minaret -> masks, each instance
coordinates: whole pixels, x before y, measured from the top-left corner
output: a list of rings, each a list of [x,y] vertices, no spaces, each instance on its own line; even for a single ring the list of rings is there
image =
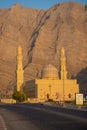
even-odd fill
[[[24,74],[22,62],[22,49],[20,45],[18,48],[17,61],[17,91],[21,91],[21,88],[24,82],[24,75],[22,74]]]
[[[66,61],[65,52],[64,48],[61,48],[61,79],[65,80],[66,78],[67,80],[67,76],[66,65]]]

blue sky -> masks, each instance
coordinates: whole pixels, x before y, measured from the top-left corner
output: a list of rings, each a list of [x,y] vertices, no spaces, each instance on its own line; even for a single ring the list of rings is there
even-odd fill
[[[47,9],[58,3],[63,2],[70,1],[74,1],[79,2],[85,4],[87,4],[87,0],[0,0],[0,8],[9,8],[16,3],[18,3],[22,5],[23,6],[27,7],[31,8],[29,7],[40,9]]]

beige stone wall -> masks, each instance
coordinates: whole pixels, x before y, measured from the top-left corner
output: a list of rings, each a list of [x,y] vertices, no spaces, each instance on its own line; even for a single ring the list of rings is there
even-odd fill
[[[9,104],[13,103],[16,103],[16,100],[12,99],[1,99],[1,102],[4,103],[11,103]]]
[[[79,86],[76,82],[76,80],[66,80],[65,83],[65,100],[75,100],[75,93],[79,93]],[[69,98],[69,94],[71,94],[71,98]]]
[[[58,96],[59,96],[59,93],[62,93],[61,82],[60,80],[51,80],[50,78],[48,81],[47,79],[39,79],[39,80],[36,80],[37,86],[38,86],[37,91],[38,91],[38,97],[39,99],[44,99],[47,100],[47,94],[49,94],[49,98],[55,99],[55,101],[57,96],[56,96],[56,93],[58,93]],[[62,95],[61,95],[61,98],[62,98]],[[58,81],[59,81],[59,82]],[[59,97],[58,98],[59,98]]]
[[[46,101],[48,99],[48,95],[49,95],[49,99],[52,99],[56,101],[61,101],[65,100],[68,101],[75,100],[75,93],[79,93],[79,87],[77,83],[76,84],[76,80],[63,80],[65,81],[57,79],[56,80],[48,79],[38,79],[34,80],[29,81],[29,83],[27,85],[26,87],[25,85],[26,91],[25,90],[27,97],[29,97],[33,102],[33,98],[35,101],[35,97],[37,101]],[[69,95],[70,93],[71,97],[69,99]]]
[[[39,79],[37,80],[36,80],[38,95],[38,99],[45,100],[47,99],[47,94],[49,94],[49,98],[53,99],[54,100],[60,101],[67,100],[75,100],[75,93],[79,93],[79,88],[77,82],[76,84],[76,80],[64,80],[66,81],[60,80],[52,80],[48,79],[50,80],[44,79]],[[69,99],[69,95],[70,93],[71,97]]]

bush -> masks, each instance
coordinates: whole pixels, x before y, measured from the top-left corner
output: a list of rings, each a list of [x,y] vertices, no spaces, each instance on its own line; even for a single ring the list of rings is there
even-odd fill
[[[26,97],[24,93],[23,92],[15,91],[12,96],[12,98],[16,100],[18,102],[22,102],[26,100]]]
[[[53,99],[48,99],[48,102],[53,102]]]
[[[65,103],[71,104],[75,104],[75,101],[65,101]]]

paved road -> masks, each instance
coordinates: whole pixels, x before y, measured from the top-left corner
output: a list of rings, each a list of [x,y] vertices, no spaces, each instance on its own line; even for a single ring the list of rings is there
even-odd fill
[[[57,107],[53,107],[37,104],[14,104],[12,105],[1,105],[0,108],[0,115],[3,119],[6,127],[4,128],[8,130],[87,130],[87,111],[73,110],[65,108]],[[2,130],[1,128],[0,130]]]

